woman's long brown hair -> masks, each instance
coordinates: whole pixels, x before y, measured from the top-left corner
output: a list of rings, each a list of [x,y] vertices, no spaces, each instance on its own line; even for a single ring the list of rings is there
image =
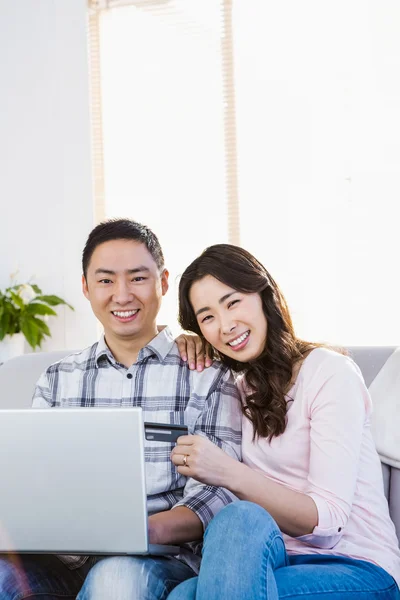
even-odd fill
[[[208,248],[187,267],[180,280],[179,289],[179,321],[182,328],[195,333],[204,339],[189,299],[192,284],[209,274],[233,289],[243,293],[257,293],[261,296],[263,310],[267,321],[267,338],[265,347],[260,356],[248,363],[241,363],[221,353],[216,353],[217,357],[234,371],[239,372],[244,371],[251,393],[247,396],[243,411],[253,424],[254,435],[271,439],[282,434],[285,430],[287,406],[285,395],[290,387],[294,364],[305,357],[308,352],[319,345],[303,341],[295,336],[291,318],[286,302],[278,286],[263,265],[245,249],[229,244],[217,244]]]

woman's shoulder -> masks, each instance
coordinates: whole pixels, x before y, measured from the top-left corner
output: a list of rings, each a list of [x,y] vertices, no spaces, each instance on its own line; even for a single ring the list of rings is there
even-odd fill
[[[326,347],[317,347],[311,350],[303,361],[301,368],[302,371],[308,371],[313,372],[317,370],[334,373],[338,371],[354,371],[360,373],[359,368],[350,356],[332,348]]]
[[[316,390],[321,388],[328,381],[333,379],[345,385],[354,385],[359,388],[365,388],[364,380],[359,368],[350,356],[326,347],[317,347],[312,350],[304,360],[300,369],[298,377],[305,386],[314,388]]]

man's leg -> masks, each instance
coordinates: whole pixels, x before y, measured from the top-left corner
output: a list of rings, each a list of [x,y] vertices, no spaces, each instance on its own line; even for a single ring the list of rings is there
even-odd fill
[[[92,567],[76,600],[164,600],[172,589],[181,582],[195,575],[192,569],[174,557],[127,557],[115,557],[103,558]]]
[[[24,598],[46,600],[71,600],[75,598],[84,581],[78,572],[69,570],[56,556],[46,555],[0,555],[0,600],[23,600]]]

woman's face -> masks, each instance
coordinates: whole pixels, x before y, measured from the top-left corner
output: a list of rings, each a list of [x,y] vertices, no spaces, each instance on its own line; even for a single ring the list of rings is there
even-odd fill
[[[264,351],[267,335],[267,321],[263,311],[261,298],[258,293],[241,293],[208,275],[193,284],[190,291],[189,298],[202,333],[208,342],[219,352],[240,362],[247,362],[255,359]]]

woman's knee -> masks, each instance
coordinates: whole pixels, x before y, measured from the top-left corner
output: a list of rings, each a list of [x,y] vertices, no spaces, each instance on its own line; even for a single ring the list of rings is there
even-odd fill
[[[174,589],[168,596],[167,600],[195,600],[196,596],[196,593],[198,577],[194,577],[181,583],[176,587]]]
[[[205,534],[205,540],[213,535],[222,536],[225,541],[231,536],[237,537],[243,535],[248,536],[251,531],[253,540],[255,534],[259,533],[265,541],[271,534],[281,533],[275,521],[267,511],[258,505],[254,503],[246,501],[236,501],[226,506],[216,515],[207,528]]]

